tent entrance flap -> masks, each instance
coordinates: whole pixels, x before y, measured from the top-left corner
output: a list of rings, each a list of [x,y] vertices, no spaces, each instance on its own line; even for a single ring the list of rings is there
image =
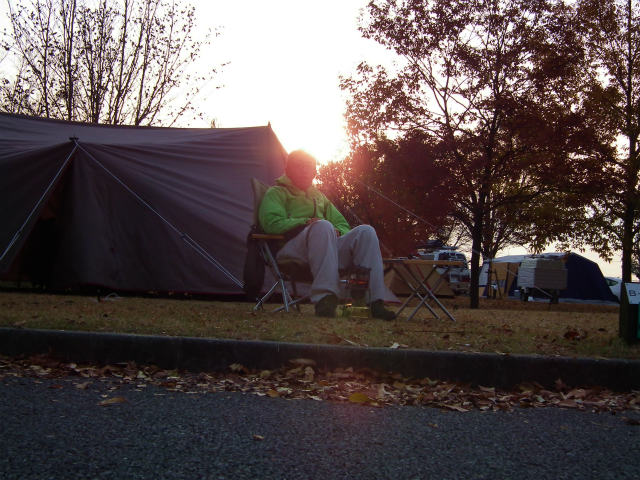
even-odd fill
[[[237,286],[242,289],[244,284],[236,277],[220,262],[214,257],[196,241],[187,234],[179,229],[139,195],[122,180],[107,168],[88,151],[80,145],[76,139],[72,139],[77,147],[102,169],[102,170],[122,187],[147,209],[157,216],[163,223],[173,231],[190,247],[222,273]]]
[[[0,265],[4,261],[8,254],[20,239],[28,225],[33,225],[36,213],[40,211],[43,205],[50,195],[53,189],[57,184],[62,174],[65,170],[71,159],[78,148],[78,145],[75,138],[71,138],[75,145],[53,177],[31,210],[22,224],[14,234],[0,256]]]

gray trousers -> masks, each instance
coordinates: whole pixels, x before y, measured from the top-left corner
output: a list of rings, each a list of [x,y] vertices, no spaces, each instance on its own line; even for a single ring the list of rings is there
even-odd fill
[[[369,300],[373,301],[381,299],[386,300],[395,300],[395,297],[384,284],[384,275],[382,258],[376,232],[370,225],[361,225],[354,228],[344,235],[338,237],[333,225],[329,221],[319,220],[309,225],[300,233],[285,244],[277,254],[278,261],[287,259],[308,264],[314,279],[310,291],[311,302],[315,303],[328,294],[340,295],[339,270],[348,268],[356,265],[370,269],[369,286]]]

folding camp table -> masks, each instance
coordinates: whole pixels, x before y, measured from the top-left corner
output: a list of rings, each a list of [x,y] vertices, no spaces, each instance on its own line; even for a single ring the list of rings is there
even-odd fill
[[[434,309],[428,304],[431,299],[451,320],[455,322],[455,318],[451,315],[442,303],[437,298],[435,293],[442,282],[444,277],[450,268],[464,266],[463,262],[459,261],[448,261],[394,258],[383,260],[386,268],[394,271],[410,290],[410,294],[400,307],[396,313],[398,315],[408,306],[409,302],[415,298],[419,299],[419,302],[407,319],[411,320],[422,307],[426,308],[433,314],[436,319],[440,318]],[[429,279],[439,269],[443,269],[440,273],[440,277],[431,288],[429,284]]]

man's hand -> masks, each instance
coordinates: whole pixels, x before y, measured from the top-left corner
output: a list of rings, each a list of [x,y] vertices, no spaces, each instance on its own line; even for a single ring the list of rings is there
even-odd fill
[[[312,217],[307,220],[306,225],[310,225],[322,219],[316,217]],[[337,237],[341,236],[341,235],[340,231],[336,228],[334,228]]]

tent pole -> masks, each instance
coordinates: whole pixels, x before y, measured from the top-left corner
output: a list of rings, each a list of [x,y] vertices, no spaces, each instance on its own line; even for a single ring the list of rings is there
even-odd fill
[[[25,228],[31,220],[34,215],[38,210],[43,202],[48,196],[51,190],[56,183],[75,152],[78,148],[77,139],[76,137],[69,138],[74,142],[75,146],[74,147],[58,170],[53,178],[23,223],[14,235],[0,257],[0,263],[18,240],[21,236]]]
[[[175,232],[187,244],[219,270],[240,288],[244,288],[244,284],[238,279],[200,245],[186,233],[182,232],[163,216],[119,178],[109,170],[99,161],[85,149],[81,145],[77,143],[77,139],[75,139],[76,146],[81,150],[110,176],[126,190],[131,194],[144,206],[154,213],[158,218]]]

